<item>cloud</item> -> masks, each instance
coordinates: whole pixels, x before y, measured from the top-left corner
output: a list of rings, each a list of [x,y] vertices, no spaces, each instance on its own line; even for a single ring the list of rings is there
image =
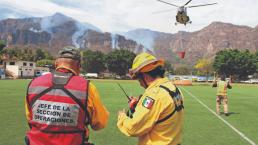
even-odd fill
[[[258,24],[257,14],[258,12],[257,5],[258,7],[258,0],[203,0],[193,1],[188,5],[195,5],[209,3],[218,2],[218,5],[188,9],[188,14],[193,22],[192,24],[186,26],[180,25],[174,26],[176,11],[172,6],[161,3],[155,0],[77,0],[24,0],[20,1],[16,0],[0,0],[0,18],[14,17],[33,16],[39,17],[40,16],[48,16],[53,14],[59,12],[78,20],[82,22],[88,22],[100,28],[104,31],[126,31],[137,28],[147,28],[158,31],[174,33],[180,30],[189,31],[195,31],[200,29],[215,21],[219,21],[242,25],[247,25],[253,27]],[[186,0],[178,1],[174,0],[165,0],[178,5],[182,5],[188,1]],[[170,9],[172,10],[169,12],[157,14],[153,14],[153,12],[158,11]]]
[[[48,1],[64,7],[79,9],[82,11],[95,12],[100,11],[102,7],[103,3],[103,1],[99,0],[100,1],[84,0],[48,0]]]
[[[2,5],[0,8],[0,18],[4,19],[9,18],[22,18],[29,17],[32,15],[27,15],[26,12],[25,12],[21,10],[14,9],[14,8]]]

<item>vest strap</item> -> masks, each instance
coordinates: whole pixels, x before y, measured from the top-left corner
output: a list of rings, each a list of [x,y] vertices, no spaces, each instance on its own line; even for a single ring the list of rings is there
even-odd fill
[[[89,85],[90,81],[88,79],[87,82],[87,86],[86,90],[87,90],[86,94],[85,103],[85,111],[86,115],[85,116],[84,121],[86,124],[86,125],[90,124],[91,121],[89,120],[91,120],[90,117],[89,113],[87,109],[88,108],[88,104],[89,90]],[[88,119],[87,121],[85,120]]]
[[[63,87],[65,86],[59,88],[62,90],[70,97],[82,108],[85,113],[86,111],[85,106],[83,105],[81,101],[77,98],[69,91],[65,88]]]
[[[84,121],[86,125],[86,128],[90,123],[91,121],[89,113],[87,107],[88,109],[88,98],[89,92],[88,94],[89,90],[89,85],[90,81],[88,79],[87,82],[86,94],[85,103],[85,114]],[[88,131],[87,127],[84,132],[82,134],[82,145],[84,145],[85,141],[88,141],[89,139],[89,133],[87,136],[86,131],[86,130]]]
[[[38,128],[38,130],[39,130],[44,133],[51,134],[69,134],[78,133],[83,134],[84,132],[84,130],[67,130],[57,131],[53,131],[45,129],[41,129],[36,126],[37,125],[32,125],[32,124],[30,125],[36,128]]]
[[[156,124],[158,124],[165,121],[166,120],[173,116],[176,111],[176,109],[174,109],[172,113],[171,113],[165,117],[157,121]]]
[[[36,101],[37,100],[44,95],[53,89],[53,85],[52,87],[50,87],[38,94],[30,101],[32,102],[28,102],[30,107],[31,109],[32,107]]]
[[[183,104],[178,106],[174,101],[175,107],[175,109],[171,112],[173,113],[171,113],[165,117],[157,121],[156,124],[163,122],[171,117],[176,113],[174,112],[178,112],[180,111],[184,108],[183,103],[181,103]],[[169,94],[173,101],[175,97],[180,94],[180,92],[178,88],[176,86],[176,90],[175,92],[170,90],[170,89],[166,87],[161,85],[162,86],[158,86],[168,92]]]
[[[29,100],[29,96],[28,98],[29,94],[29,87],[34,79],[32,79],[27,87],[26,98],[26,102],[29,108],[31,108],[30,105]],[[29,122],[28,121],[28,125],[31,130],[31,126]]]
[[[85,113],[86,111],[85,107],[86,105],[84,106],[81,101],[77,98],[68,90],[64,87],[69,82],[73,75],[72,73],[64,73],[55,71],[54,73],[53,71],[52,83],[53,81],[53,89],[60,89],[62,90],[70,97],[82,108]]]
[[[78,130],[64,131],[53,131],[45,130],[41,130],[41,132],[53,134],[69,134],[78,133],[83,134],[84,130]]]

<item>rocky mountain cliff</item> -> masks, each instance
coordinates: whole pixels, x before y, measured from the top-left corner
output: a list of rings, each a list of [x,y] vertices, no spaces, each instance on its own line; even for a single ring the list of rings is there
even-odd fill
[[[0,39],[5,39],[9,47],[16,46],[22,46],[39,47],[47,49],[55,55],[61,47],[68,45],[73,45],[79,48],[84,49],[98,50],[107,53],[111,51],[114,48],[122,49],[125,48],[129,49],[135,52],[141,52],[143,47],[143,46],[132,40],[126,39],[123,35],[113,34],[107,32],[103,32],[98,28],[88,23],[81,23],[71,18],[59,13],[57,13],[52,16],[40,18],[11,19],[8,19],[0,21]]]
[[[115,33],[103,32],[98,28],[88,23],[81,23],[71,18],[58,13],[50,17],[37,18],[13,19],[8,19],[0,21],[0,39],[6,40],[9,47],[16,46],[29,46],[33,48],[39,48],[39,47],[47,49],[55,55],[59,49],[66,45],[73,45],[81,49],[85,49],[98,50],[108,54],[113,48],[120,49],[125,48],[137,53],[150,50],[158,56],[175,63],[185,63],[193,65],[198,59],[205,57],[211,58],[215,56],[216,52],[228,48],[244,50],[242,49],[248,49],[252,51],[258,50],[258,25],[254,28],[243,26],[239,26],[227,23],[215,22],[200,30],[195,32],[183,32],[181,31],[175,34],[163,33],[146,29],[138,29],[127,32],[116,34]],[[186,55],[184,59],[180,59],[176,54],[180,51],[185,51]]]
[[[153,44],[154,52],[160,57],[162,57],[174,63],[183,62],[190,64],[194,64],[197,60],[203,57],[211,58],[215,56],[216,52],[225,49],[237,49],[242,50],[247,49],[251,51],[258,50],[258,26],[254,28],[249,27],[245,26],[240,26],[227,23],[214,22],[206,27],[198,31],[194,32],[183,32],[181,31],[175,34],[159,33],[155,32],[155,37],[150,38],[148,39],[152,41],[148,44]],[[186,55],[184,60],[180,60],[177,54],[180,51],[185,51]],[[139,31],[139,34],[142,34],[142,31],[136,30],[132,32],[137,36],[137,31]],[[137,40],[133,39],[136,41],[140,41],[142,40]]]

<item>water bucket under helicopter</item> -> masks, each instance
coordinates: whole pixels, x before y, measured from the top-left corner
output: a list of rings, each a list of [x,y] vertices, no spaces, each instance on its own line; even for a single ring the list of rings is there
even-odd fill
[[[177,53],[180,58],[183,59],[185,56],[185,51],[180,51]]]

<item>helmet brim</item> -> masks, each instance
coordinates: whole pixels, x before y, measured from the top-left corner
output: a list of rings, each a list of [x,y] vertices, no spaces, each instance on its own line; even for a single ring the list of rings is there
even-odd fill
[[[158,67],[159,66],[164,66],[164,60],[161,59],[161,60],[156,61],[147,65],[142,68],[141,68],[139,72],[144,72],[142,73],[147,72],[148,72]]]
[[[159,66],[164,66],[164,60],[162,59],[160,60],[158,60],[154,62],[152,62],[139,69],[139,68],[134,70],[132,69],[129,70],[129,74],[132,80],[133,79],[137,79],[137,74],[139,73],[143,73],[148,72],[158,67]]]

